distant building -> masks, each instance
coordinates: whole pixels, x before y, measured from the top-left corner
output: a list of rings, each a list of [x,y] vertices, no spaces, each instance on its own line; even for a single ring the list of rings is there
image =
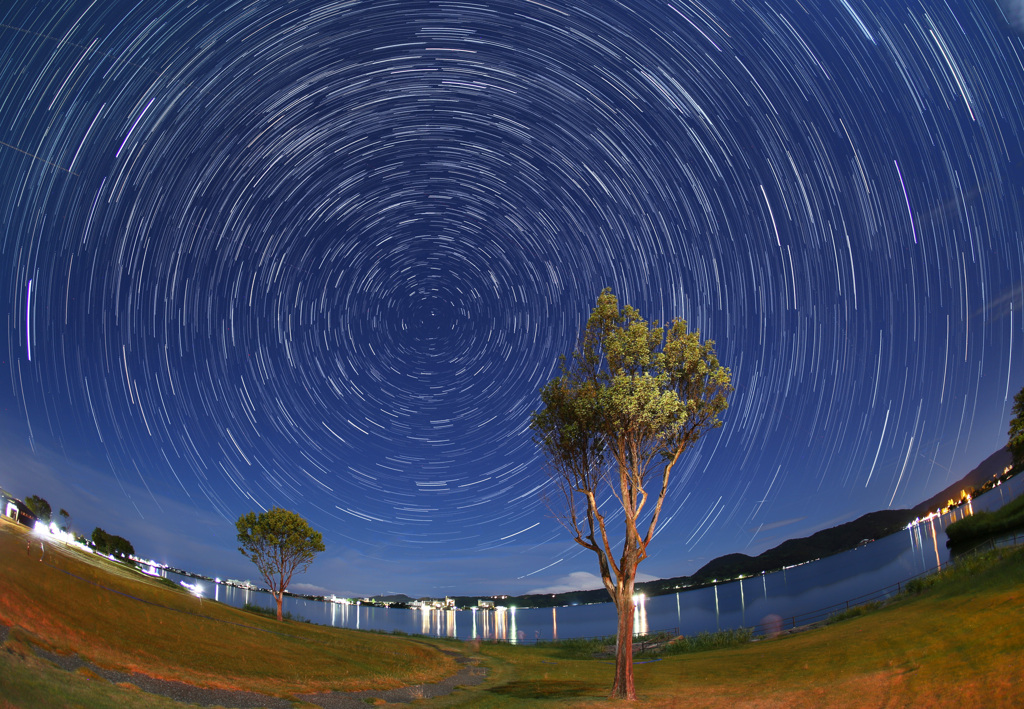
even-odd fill
[[[0,487],[0,511],[4,516],[30,528],[34,527],[37,521],[37,517],[22,501],[15,498]]]
[[[233,579],[228,579],[222,583],[225,585],[231,586],[246,590],[258,590],[256,585],[252,584],[250,580],[241,581]]]
[[[8,493],[2,488],[0,488],[0,512],[3,516],[8,517],[16,521],[17,520],[18,510],[16,502],[14,497]]]

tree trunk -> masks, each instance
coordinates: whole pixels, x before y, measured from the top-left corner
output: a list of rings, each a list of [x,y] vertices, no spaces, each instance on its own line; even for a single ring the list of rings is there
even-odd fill
[[[633,658],[632,647],[634,620],[633,579],[629,579],[628,583],[624,584],[620,596],[616,601],[618,616],[615,676],[611,696],[613,698],[632,700],[636,700],[633,675]]]
[[[275,598],[277,606],[277,620],[282,622],[283,618],[282,608],[283,600],[283,592],[281,593],[275,593],[273,594]]]

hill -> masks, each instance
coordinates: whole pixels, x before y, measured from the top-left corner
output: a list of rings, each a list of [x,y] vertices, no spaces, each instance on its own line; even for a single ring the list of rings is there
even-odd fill
[[[398,593],[400,594],[380,595],[371,597],[371,600],[377,603],[406,604],[413,602],[415,599],[407,595]]]
[[[912,508],[916,516],[922,516],[933,510],[941,508],[951,499],[959,501],[961,491],[970,488],[979,488],[987,481],[1002,474],[1006,467],[1012,463],[1012,456],[1008,448],[1004,447],[987,458],[960,480],[950,485],[927,500]]]
[[[871,512],[852,521],[819,531],[807,537],[790,539],[754,557],[739,552],[715,558],[690,576],[675,577],[636,584],[636,590],[650,596],[672,593],[683,588],[705,585],[718,580],[761,574],[850,550],[865,540],[871,541],[898,531],[916,518],[943,507],[951,499],[960,500],[961,490],[976,489],[1002,474],[1012,458],[1006,447],[990,456],[959,480],[912,508]],[[502,598],[501,604],[509,606],[538,607],[604,602],[608,600],[607,593],[602,589],[553,595],[532,595]]]
[[[740,575],[750,575],[798,564],[854,548],[863,541],[871,541],[900,530],[917,516],[911,509],[875,511],[853,521],[819,531],[807,537],[791,539],[754,557],[739,553],[716,558],[697,571],[691,578],[698,583],[724,578],[734,578]]]

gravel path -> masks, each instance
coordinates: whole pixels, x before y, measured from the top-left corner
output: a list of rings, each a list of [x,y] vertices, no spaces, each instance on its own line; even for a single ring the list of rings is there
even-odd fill
[[[58,655],[33,646],[34,653],[66,671],[75,671],[82,667],[114,683],[131,683],[146,692],[170,698],[176,701],[205,706],[218,706],[245,709],[263,707],[270,709],[292,709],[295,705],[292,701],[260,693],[234,690],[206,689],[176,681],[156,679],[140,673],[127,673],[98,667],[77,655]],[[417,699],[442,696],[450,693],[460,686],[472,686],[480,683],[486,678],[486,670],[471,659],[454,652],[442,651],[454,658],[462,667],[457,673],[437,683],[417,685],[388,690],[371,690],[355,692],[333,692],[296,695],[296,699],[329,709],[367,708],[367,699],[378,698],[390,703],[407,703]],[[0,626],[0,647],[6,642],[10,628]]]

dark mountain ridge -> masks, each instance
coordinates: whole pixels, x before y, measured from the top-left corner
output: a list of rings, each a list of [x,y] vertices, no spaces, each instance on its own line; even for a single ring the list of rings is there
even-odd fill
[[[978,489],[987,482],[1003,474],[1012,459],[1008,449],[1003,448],[988,457],[962,478],[926,500],[909,509],[883,510],[868,513],[852,521],[819,531],[807,537],[790,539],[756,556],[734,553],[715,558],[690,575],[637,583],[636,590],[649,596],[666,594],[723,580],[769,572],[839,553],[898,531],[915,519],[946,506],[949,500],[960,500],[962,490]],[[521,607],[542,607],[605,602],[609,600],[607,592],[601,589],[554,594],[494,597],[501,605]],[[475,605],[476,599],[456,597],[457,605]]]

